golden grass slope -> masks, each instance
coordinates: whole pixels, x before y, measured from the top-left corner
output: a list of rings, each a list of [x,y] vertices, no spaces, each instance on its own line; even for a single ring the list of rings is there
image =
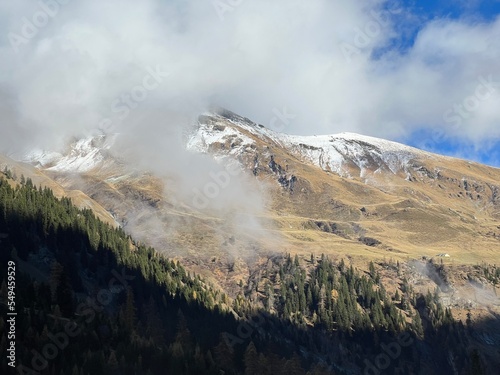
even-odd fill
[[[269,217],[273,219],[276,228],[287,240],[287,248],[299,253],[339,253],[374,258],[390,257],[405,258],[435,257],[441,254],[447,254],[451,257],[439,257],[446,261],[471,264],[483,262],[496,263],[500,261],[500,169],[447,157],[429,154],[423,157],[417,152],[411,163],[410,175],[402,173],[377,173],[378,165],[369,166],[363,177],[345,178],[324,170],[306,161],[302,157],[268,138],[261,136],[219,116],[208,122],[212,129],[230,127],[254,141],[254,146],[245,148],[239,155],[240,161],[251,172],[257,157],[259,166],[255,171],[258,179],[274,185],[270,192]],[[282,166],[288,177],[294,175],[297,179],[293,192],[279,186],[277,174],[272,172],[268,165],[272,155],[276,163]],[[210,145],[210,151],[220,154],[227,150],[227,143]],[[322,222],[337,228],[330,233],[320,226],[309,225],[311,221]],[[358,240],[362,237],[369,237],[378,240],[380,244],[368,246]],[[360,175],[354,166],[351,176]],[[232,136],[231,143],[238,145],[237,140]]]
[[[25,164],[17,164],[18,171],[54,189],[58,195],[69,194],[77,204],[91,206],[101,216],[111,220],[109,213],[127,230],[140,240],[155,246],[161,251],[178,256],[210,259],[215,256],[228,259],[247,258],[263,253],[284,251],[303,254],[322,253],[370,259],[397,258],[402,259],[432,257],[459,264],[500,263],[500,169],[416,150],[406,169],[395,172],[381,169],[374,158],[361,172],[354,162],[346,164],[351,177],[347,178],[314,165],[295,149],[288,147],[263,127],[233,114],[227,115],[214,114],[200,117],[198,132],[205,131],[213,137],[205,151],[219,158],[236,158],[258,189],[264,190],[267,205],[258,218],[259,228],[251,228],[237,222],[230,216],[224,218],[214,212],[196,209],[191,202],[176,196],[165,181],[145,171],[132,171],[109,154],[102,167],[80,174],[51,171],[41,172]],[[292,191],[278,182],[282,174],[288,179],[295,175],[296,181]],[[282,171],[278,174],[270,168],[271,157]],[[446,253],[450,257],[437,257]]]
[[[56,197],[60,198],[64,196],[69,197],[76,206],[80,208],[87,208],[93,210],[96,215],[102,220],[113,226],[117,226],[117,223],[107,210],[97,202],[79,190],[68,190],[64,188],[58,183],[53,180],[42,171],[28,164],[15,161],[5,156],[0,154],[0,169],[2,172],[6,166],[18,178],[15,180],[20,181],[21,175],[32,180],[35,186],[47,187],[51,189]]]

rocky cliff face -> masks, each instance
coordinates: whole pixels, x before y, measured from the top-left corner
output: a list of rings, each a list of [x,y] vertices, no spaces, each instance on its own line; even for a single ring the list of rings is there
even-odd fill
[[[335,217],[339,220],[382,222],[387,226],[399,222],[401,226],[413,226],[413,243],[419,245],[417,237],[426,237],[429,243],[439,242],[437,236],[427,234],[418,236],[419,229],[433,222],[435,232],[442,232],[440,239],[445,240],[462,235],[473,227],[491,227],[500,213],[498,198],[500,170],[457,159],[440,156],[393,142],[347,133],[335,135],[302,137],[277,133],[251,121],[226,111],[200,117],[199,123],[187,144],[190,149],[211,154],[216,158],[229,158],[238,160],[243,168],[261,180],[273,180],[280,193],[287,192],[291,194],[275,199],[274,210],[284,206],[288,214],[323,219]],[[458,229],[454,235],[442,230],[445,226]]]

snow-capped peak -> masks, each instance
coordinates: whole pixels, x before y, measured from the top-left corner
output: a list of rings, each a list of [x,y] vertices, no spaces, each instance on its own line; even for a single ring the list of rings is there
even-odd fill
[[[322,168],[342,175],[349,176],[349,167],[356,166],[360,171],[360,177],[364,176],[366,170],[370,169],[376,172],[387,170],[395,174],[402,170],[406,170],[411,160],[429,156],[425,152],[402,144],[372,137],[347,132],[338,134],[314,136],[299,136],[280,134],[277,141],[283,146],[295,151],[314,164]]]
[[[372,137],[347,132],[329,135],[300,136],[281,133],[274,131],[228,111],[202,115],[198,128],[188,141],[188,148],[198,151],[205,152],[216,150],[216,156],[231,155],[240,155],[255,146],[256,141],[251,135],[265,142],[272,143],[295,154],[304,160],[317,166],[326,171],[330,171],[346,177],[351,177],[353,169],[359,171],[359,177],[363,177],[368,170],[377,173],[385,171],[395,174],[408,171],[412,160],[416,159],[429,158],[431,154],[403,144]],[[220,147],[213,147],[216,143]]]
[[[42,168],[50,171],[65,172],[72,172],[85,173],[90,171],[100,165],[105,159],[103,152],[111,147],[114,141],[114,136],[99,135],[99,136],[85,138],[77,140],[70,145],[69,151],[65,153],[40,150],[34,150],[23,156],[23,160]]]

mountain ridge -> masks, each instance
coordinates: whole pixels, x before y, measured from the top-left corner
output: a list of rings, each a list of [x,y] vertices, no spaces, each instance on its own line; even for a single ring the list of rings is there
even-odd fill
[[[208,154],[223,165],[236,160],[245,175],[253,176],[256,184],[266,186],[266,212],[259,219],[271,220],[268,230],[280,233],[295,252],[307,245],[319,246],[320,251],[326,250],[324,244],[335,247],[348,245],[345,252],[362,255],[367,249],[361,237],[373,238],[368,248],[397,256],[414,255],[431,257],[441,253],[459,254],[458,261],[469,263],[496,259],[496,254],[469,249],[479,248],[478,237],[485,248],[500,249],[497,221],[500,217],[500,170],[486,166],[427,152],[393,142],[351,133],[321,136],[291,136],[275,132],[229,111],[221,109],[200,115],[198,122],[185,138],[188,151]],[[114,139],[100,136],[96,139],[79,140],[66,154],[56,158],[26,158],[67,189],[78,188],[101,204],[126,227],[137,210],[147,209],[141,220],[153,217],[156,209],[166,215],[162,225],[166,225],[181,213],[183,219],[215,224],[209,213],[198,210],[190,200],[179,202],[164,181],[145,171],[130,170],[110,152]],[[334,237],[325,236],[325,228],[334,226]],[[193,251],[200,243],[193,241]]]
[[[32,161],[40,170],[67,191],[78,190],[101,205],[123,228],[137,239],[190,264],[192,269],[228,290],[236,290],[234,286],[251,275],[254,262],[279,250],[303,256],[324,253],[338,259],[346,256],[352,264],[363,267],[370,261],[381,261],[388,258],[400,261],[430,259],[452,265],[498,264],[500,248],[500,170],[452,158],[432,154],[380,139],[379,145],[366,145],[366,136],[344,135],[356,139],[346,142],[346,151],[337,167],[338,173],[329,167],[337,150],[331,151],[328,158],[313,158],[310,153],[319,151],[306,148],[319,146],[307,142],[319,137],[297,137],[282,135],[231,112],[202,114],[184,139],[188,151],[203,154],[215,159],[222,169],[236,162],[241,173],[237,176],[230,175],[227,184],[244,184],[264,197],[263,208],[249,216],[249,221],[240,222],[238,200],[235,207],[197,207],[190,191],[179,192],[172,177],[160,177],[144,169],[128,165],[105,137],[80,143],[86,147],[69,148],[59,159],[42,165],[37,158]],[[200,193],[214,180],[206,180],[198,189]],[[220,184],[218,195],[225,196],[226,188]],[[327,147],[331,147],[330,136],[323,136]],[[81,165],[93,165],[92,169],[79,169]],[[394,147],[404,152],[392,154]],[[85,163],[97,155],[95,162]],[[242,191],[240,200],[247,199]]]

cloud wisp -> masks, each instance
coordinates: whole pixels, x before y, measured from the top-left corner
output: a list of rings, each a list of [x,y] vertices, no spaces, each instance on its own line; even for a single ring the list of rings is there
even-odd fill
[[[404,139],[420,128],[436,129],[450,137],[458,136],[475,144],[500,135],[498,123],[500,119],[499,98],[500,18],[482,22],[474,19],[433,19],[419,26],[419,31],[408,48],[400,49],[397,42],[419,20],[410,9],[380,1],[373,2],[278,0],[271,3],[262,0],[248,1],[221,0],[204,2],[186,1],[96,1],[42,0],[33,3],[25,0],[0,4],[0,86],[2,133],[0,144],[2,149],[62,142],[69,137],[112,126],[117,132],[141,132],[155,137],[172,126],[179,126],[177,113],[184,113],[183,119],[191,119],[211,103],[226,107],[263,124],[270,123],[275,108],[288,108],[297,116],[286,132],[304,134],[332,133],[350,131],[391,139]],[[467,99],[474,95],[480,79],[490,81],[490,95],[477,103]],[[162,121],[149,121],[138,114],[161,113]],[[451,114],[458,104],[466,109]]]

